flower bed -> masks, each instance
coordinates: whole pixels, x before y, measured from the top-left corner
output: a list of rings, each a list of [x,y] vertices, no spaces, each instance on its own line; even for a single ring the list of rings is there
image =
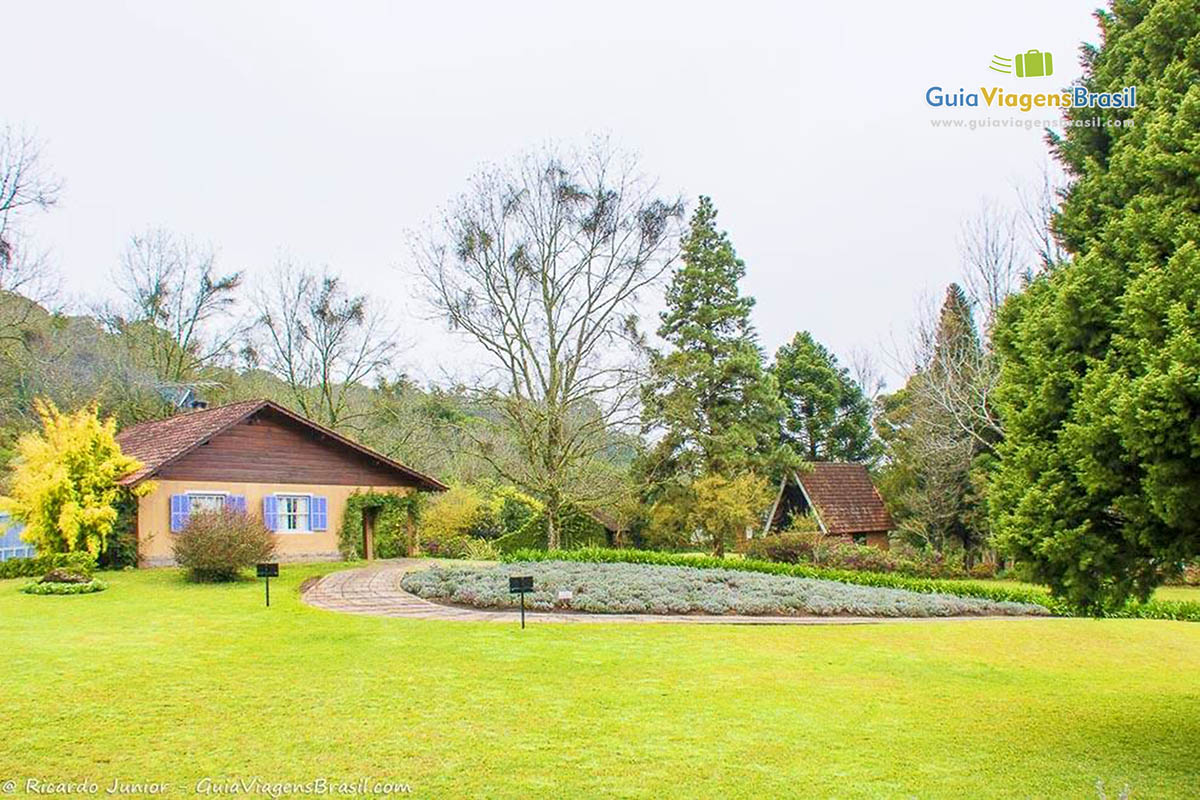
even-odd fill
[[[107,584],[99,579],[93,578],[84,582],[73,582],[39,581],[27,584],[21,588],[22,593],[37,595],[73,595],[95,593],[107,589]]]
[[[423,598],[481,608],[512,608],[518,603],[518,597],[508,592],[508,578],[513,575],[533,575],[535,591],[526,596],[527,607],[537,610],[568,610],[603,613],[750,615],[925,617],[969,615],[1047,615],[1043,606],[845,584],[831,581],[729,570],[628,564],[542,561],[514,563],[483,567],[437,566],[403,576],[401,587]],[[559,591],[573,592],[570,601],[558,601]]]
[[[981,581],[917,578],[897,574],[838,569],[805,564],[788,564],[750,559],[728,559],[711,556],[633,549],[581,548],[550,553],[545,551],[525,550],[505,555],[505,561],[562,560],[576,562],[623,563],[688,567],[703,569],[723,569],[824,580],[882,588],[900,589],[920,593],[944,594],[997,601],[1042,605],[1055,614],[1070,615],[1071,609],[1040,588],[1000,586]]]
[[[574,550],[549,552],[534,550],[524,550],[505,555],[505,561],[562,560],[595,563],[624,563],[681,566],[704,569],[723,569],[835,581],[850,584],[908,590],[913,592],[939,594],[1040,605],[1056,615],[1071,616],[1080,613],[1064,600],[1054,597],[1042,587],[1026,587],[999,585],[984,581],[914,578],[892,573],[864,572],[820,567],[804,564],[787,564],[750,559],[732,560],[710,556],[630,549],[596,548],[582,548]],[[1123,607],[1098,614],[1109,618],[1135,618],[1200,622],[1200,603],[1187,601],[1168,601],[1152,600],[1144,603],[1131,601]]]

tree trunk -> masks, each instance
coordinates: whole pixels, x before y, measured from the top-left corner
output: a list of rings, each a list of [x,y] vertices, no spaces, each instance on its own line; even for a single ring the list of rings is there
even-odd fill
[[[556,496],[552,495],[547,501],[546,505],[547,525],[547,550],[556,550],[560,549],[560,533],[559,524],[560,502]]]

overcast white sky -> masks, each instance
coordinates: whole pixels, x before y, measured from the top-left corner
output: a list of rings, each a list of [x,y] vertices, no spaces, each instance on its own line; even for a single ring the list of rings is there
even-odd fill
[[[856,346],[873,348],[907,327],[918,295],[939,291],[958,274],[957,229],[986,196],[1010,202],[1014,186],[1036,181],[1048,159],[1041,131],[1017,129],[935,130],[924,93],[931,86],[1053,91],[1078,77],[1078,43],[1097,40],[1092,0],[811,4],[791,2],[570,3],[207,2],[6,2],[3,11],[5,74],[0,121],[27,127],[46,141],[45,157],[66,183],[61,205],[31,226],[39,246],[49,249],[74,297],[97,297],[111,291],[107,277],[129,235],[154,224],[208,240],[218,247],[223,267],[262,273],[285,250],[302,261],[329,264],[358,287],[389,298],[416,344],[407,357],[414,375],[434,378],[453,352],[438,325],[415,318],[404,233],[430,219],[482,162],[501,160],[548,139],[571,143],[602,132],[636,153],[667,194],[711,195],[748,271],[742,289],[758,298],[754,318],[769,352],[804,328],[843,356]],[[987,71],[992,54],[1011,55],[1034,48],[1055,54],[1054,78],[1019,80]],[[1018,114],[970,109],[975,118]]]

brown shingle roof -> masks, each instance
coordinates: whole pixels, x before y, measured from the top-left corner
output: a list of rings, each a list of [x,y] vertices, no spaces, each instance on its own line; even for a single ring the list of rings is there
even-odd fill
[[[261,399],[239,402],[204,410],[185,413],[159,420],[137,424],[121,431],[116,438],[123,452],[142,462],[143,467],[121,479],[122,485],[132,485],[152,476],[161,469],[217,435],[265,409],[269,409],[390,467],[417,481],[422,488],[441,491],[448,488],[439,481],[401,464],[285,408],[269,400]]]
[[[809,471],[799,473],[797,477],[810,501],[816,508],[818,514],[828,533],[836,535],[873,531],[887,531],[894,528],[893,521],[866,468],[858,463],[812,463]]]

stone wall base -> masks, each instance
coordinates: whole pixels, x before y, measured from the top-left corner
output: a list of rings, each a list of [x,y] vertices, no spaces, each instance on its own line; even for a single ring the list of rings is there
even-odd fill
[[[274,558],[279,563],[307,563],[340,561],[344,559],[339,551],[332,552],[277,554]],[[173,567],[177,565],[173,557],[169,556],[162,556],[139,559],[139,567],[143,568],[164,567]]]

